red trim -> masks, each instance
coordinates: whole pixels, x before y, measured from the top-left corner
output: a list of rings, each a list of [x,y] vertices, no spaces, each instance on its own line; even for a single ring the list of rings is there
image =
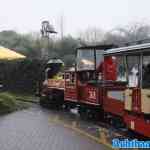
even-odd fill
[[[122,102],[122,101],[110,98],[105,98],[104,100],[104,104],[103,102],[104,106],[103,104],[104,110],[106,112],[108,112],[115,115],[120,116],[122,117],[124,113],[124,102]]]
[[[94,105],[99,105],[99,99],[98,95],[99,97],[99,92],[98,88],[95,87],[87,84],[88,85],[83,85],[78,87],[80,94],[79,92],[79,97],[78,97],[80,102]]]
[[[64,98],[65,100],[70,99],[68,100],[75,101],[76,100],[77,102],[77,97],[76,88],[72,89],[73,88],[66,88],[64,92]]]
[[[100,104],[96,103],[89,102],[84,100],[80,100],[82,104],[83,103],[92,105],[99,106],[100,106]]]
[[[143,116],[137,115],[135,115],[129,114],[127,111],[124,116],[124,122],[126,123],[127,127],[134,131],[147,137],[150,137],[150,120],[145,120]],[[131,127],[131,122],[134,122],[134,129],[132,128]]]
[[[123,117],[124,111],[124,101],[119,100],[109,97],[108,96],[107,92],[110,91],[124,91],[125,89],[125,87],[118,87],[112,86],[114,87],[110,87],[104,88],[103,93],[104,94],[103,97],[103,107],[105,112],[108,112],[114,115],[116,115],[122,117]]]
[[[75,99],[65,98],[65,101],[76,102],[77,102],[77,99]]]
[[[132,92],[133,90],[132,95],[132,108],[133,112],[140,113],[141,113],[141,89],[137,88],[133,88]]]

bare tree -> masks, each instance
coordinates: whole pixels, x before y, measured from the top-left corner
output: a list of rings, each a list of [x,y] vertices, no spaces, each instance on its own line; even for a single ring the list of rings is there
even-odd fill
[[[107,32],[105,35],[104,42],[107,43],[113,43],[118,45],[122,45],[124,43],[133,43],[133,44],[137,42],[135,41],[150,42],[150,26],[145,24],[139,23],[134,23],[134,24],[126,26],[127,27],[122,27],[116,28],[112,30],[110,31],[112,32]]]
[[[65,17],[63,13],[58,17],[58,26],[60,34],[61,41],[64,37],[65,27]]]
[[[93,28],[89,28],[84,31],[85,32],[80,32],[79,34],[79,38],[83,41],[85,41],[87,43],[93,44],[91,43],[95,44],[101,42],[104,36],[104,32],[102,30],[95,27],[91,27]]]

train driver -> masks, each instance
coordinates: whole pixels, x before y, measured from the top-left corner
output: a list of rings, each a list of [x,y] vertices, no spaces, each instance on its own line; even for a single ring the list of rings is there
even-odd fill
[[[117,67],[116,58],[111,56],[106,56],[108,57],[105,57],[103,62],[102,62],[98,68],[98,73],[101,73],[102,75],[102,79],[105,80],[111,80],[116,81],[117,79]]]

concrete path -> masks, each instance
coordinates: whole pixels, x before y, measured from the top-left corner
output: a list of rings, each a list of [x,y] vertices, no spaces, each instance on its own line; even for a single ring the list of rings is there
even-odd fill
[[[55,114],[53,112],[40,108],[42,107],[34,106],[32,108],[25,110],[16,112],[5,116],[1,116],[0,119],[0,150],[107,150],[108,148],[93,141],[87,137],[81,135],[70,129],[68,129],[58,124],[59,125],[55,124],[49,122],[50,115],[51,116]]]

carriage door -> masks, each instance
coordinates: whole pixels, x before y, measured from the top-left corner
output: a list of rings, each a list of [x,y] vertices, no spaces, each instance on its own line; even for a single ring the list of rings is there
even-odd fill
[[[141,79],[140,81],[141,77],[141,59],[140,55],[130,55],[129,57],[128,55],[126,60],[127,60],[128,76],[128,88],[126,92],[127,99],[125,103],[125,109],[129,111],[137,112],[137,113],[139,112],[140,114],[141,110],[141,92],[140,85]]]
[[[142,84],[141,99],[141,109],[142,113],[149,115],[150,113],[150,53],[146,53],[144,54],[143,55],[143,65],[142,70],[143,68],[142,73]]]
[[[65,100],[68,101],[77,101],[77,95],[76,80],[76,75],[75,71],[71,71],[73,72],[66,72],[65,75]]]

